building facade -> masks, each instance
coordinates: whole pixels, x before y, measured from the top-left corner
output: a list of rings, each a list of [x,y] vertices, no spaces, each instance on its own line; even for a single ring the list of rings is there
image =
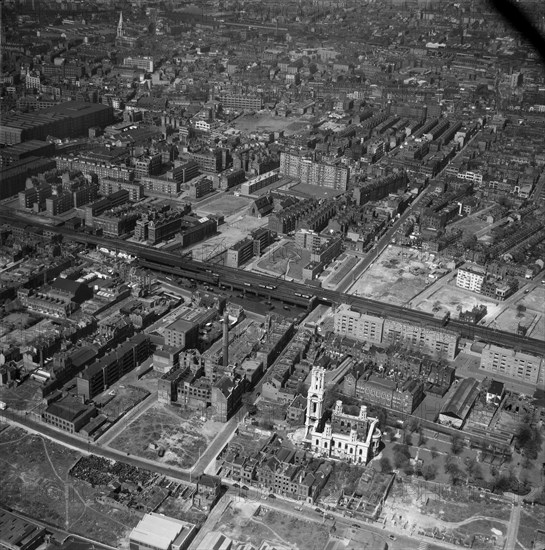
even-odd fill
[[[323,406],[325,390],[325,369],[318,367],[314,367],[311,372],[311,383],[307,398],[306,431],[306,436],[310,443],[312,451],[326,457],[345,459],[357,464],[366,464],[378,451],[381,439],[381,433],[377,425],[379,419],[367,417],[367,409],[365,405],[361,406],[359,415],[351,415],[344,412],[342,400],[337,401],[330,420],[324,420],[324,413]]]
[[[489,373],[501,375],[516,381],[525,382],[542,388],[545,387],[545,360],[539,356],[507,348],[494,344],[489,344],[483,349],[481,357],[480,368]]]

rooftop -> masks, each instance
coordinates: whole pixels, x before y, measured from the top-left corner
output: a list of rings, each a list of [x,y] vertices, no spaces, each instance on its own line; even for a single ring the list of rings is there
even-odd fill
[[[136,527],[132,531],[130,535],[130,541],[159,550],[169,550],[173,541],[180,540],[181,535],[189,536],[191,532],[195,527],[193,524],[180,520],[154,513],[150,513],[145,515]]]

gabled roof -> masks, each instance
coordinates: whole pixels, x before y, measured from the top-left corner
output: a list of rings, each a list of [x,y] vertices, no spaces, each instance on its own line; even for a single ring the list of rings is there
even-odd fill
[[[458,383],[450,397],[441,409],[440,413],[446,415],[455,417],[461,419],[465,419],[476,399],[479,391],[479,383],[474,378],[468,378]]]

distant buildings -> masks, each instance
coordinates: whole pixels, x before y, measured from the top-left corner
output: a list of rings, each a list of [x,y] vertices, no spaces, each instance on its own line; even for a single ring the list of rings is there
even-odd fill
[[[317,162],[296,154],[282,152],[280,156],[280,173],[295,178],[300,179],[302,183],[346,191],[348,183],[349,171],[346,166],[339,164],[330,164],[323,162]]]
[[[56,106],[41,110],[34,113],[9,115],[3,119],[0,129],[0,144],[9,145],[30,140],[45,140],[49,135],[58,138],[77,137],[86,133],[89,128],[96,126],[104,127],[113,121],[113,112],[112,108],[104,105],[73,101],[75,102],[65,102]]]

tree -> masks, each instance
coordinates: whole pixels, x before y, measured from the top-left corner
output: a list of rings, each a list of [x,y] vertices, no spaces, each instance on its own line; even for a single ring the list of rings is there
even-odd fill
[[[407,445],[400,444],[396,444],[393,448],[394,454],[394,464],[396,468],[403,468],[409,463],[411,454]]]
[[[433,445],[430,449],[432,459],[435,460],[438,456],[439,454],[437,448],[434,446]]]
[[[527,418],[519,427],[515,436],[517,447],[520,448],[526,458],[532,460],[536,459],[541,449],[542,441],[539,431],[531,425],[531,419]]]
[[[425,480],[434,480],[437,474],[437,467],[436,465],[432,463],[433,464],[428,464],[423,467],[422,470],[422,474]]]
[[[418,419],[411,417],[405,426],[407,431],[410,433],[412,433],[418,430],[420,426]]]
[[[457,434],[452,435],[451,445],[451,449],[454,454],[457,455],[461,452],[464,447],[464,445],[463,440],[461,436]]]
[[[404,441],[407,446],[411,446],[413,445],[411,433],[404,432]]]
[[[392,471],[392,466],[390,460],[386,457],[382,457],[379,462],[382,474],[383,473],[388,473]]]

